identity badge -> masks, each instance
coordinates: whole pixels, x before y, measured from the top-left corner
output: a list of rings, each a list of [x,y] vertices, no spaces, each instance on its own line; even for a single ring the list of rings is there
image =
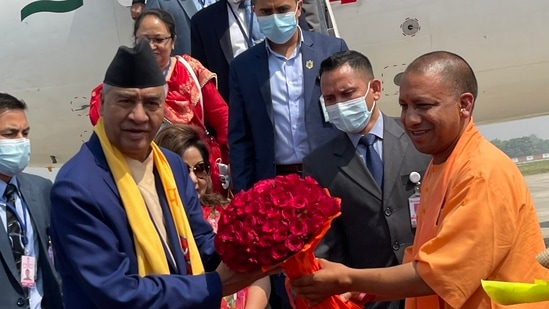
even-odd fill
[[[414,193],[408,198],[410,214],[410,220],[412,228],[417,228],[417,214],[420,202],[420,182],[421,176],[418,172],[412,171],[409,176],[409,180],[414,184]]]
[[[26,255],[21,256],[21,285],[24,287],[33,287],[35,284],[35,276],[36,270],[35,257]]]
[[[417,212],[419,207],[420,201],[420,196],[415,194],[408,198],[409,203],[410,215],[410,220],[412,228],[416,228],[417,224]]]

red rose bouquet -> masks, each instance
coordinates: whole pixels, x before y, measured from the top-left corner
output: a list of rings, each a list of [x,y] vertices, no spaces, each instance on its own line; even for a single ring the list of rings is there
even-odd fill
[[[331,221],[340,214],[340,200],[330,196],[329,192],[318,185],[316,181],[309,177],[302,178],[297,175],[287,175],[257,182],[250,190],[238,193],[227,207],[219,220],[215,246],[225,264],[235,271],[244,272],[268,268],[281,263],[288,278],[295,278],[312,273],[320,268],[314,254],[314,249],[330,227]],[[361,308],[353,303],[346,303],[337,296],[333,296],[314,308]],[[305,300],[298,298],[296,302],[297,308],[309,308]]]

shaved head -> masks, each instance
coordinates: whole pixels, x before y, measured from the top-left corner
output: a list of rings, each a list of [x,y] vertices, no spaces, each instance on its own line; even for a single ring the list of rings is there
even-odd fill
[[[471,93],[476,100],[478,92],[478,87],[476,78],[470,65],[461,57],[452,53],[444,51],[435,51],[423,55],[414,60],[406,69],[405,74],[411,73],[416,74],[421,74],[430,73],[440,77],[443,82],[450,87],[454,87],[457,97],[463,93]]]

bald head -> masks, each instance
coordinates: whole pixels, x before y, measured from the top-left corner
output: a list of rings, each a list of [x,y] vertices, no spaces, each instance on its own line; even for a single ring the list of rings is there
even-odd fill
[[[435,51],[423,55],[414,60],[406,69],[405,74],[409,73],[418,74],[434,74],[440,77],[442,82],[446,83],[450,87],[454,87],[457,96],[467,92],[472,94],[475,99],[476,99],[478,91],[477,81],[472,69],[468,63],[461,57],[452,53],[444,51]]]

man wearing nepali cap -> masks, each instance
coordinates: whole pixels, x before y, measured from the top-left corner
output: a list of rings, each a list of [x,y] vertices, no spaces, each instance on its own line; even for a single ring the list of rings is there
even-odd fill
[[[197,195],[182,159],[176,154],[158,147],[152,140],[162,124],[165,95],[165,80],[146,40],[141,40],[135,48],[120,47],[105,75],[102,97],[101,116],[89,141],[84,144],[78,153],[65,164],[58,175],[51,194],[52,205],[51,232],[56,264],[62,279],[64,303],[69,308],[219,308],[222,295],[232,294],[260,278],[263,274],[238,274],[231,271],[223,264],[218,267],[219,257],[214,251],[213,241],[214,235],[210,225],[203,219]]]

